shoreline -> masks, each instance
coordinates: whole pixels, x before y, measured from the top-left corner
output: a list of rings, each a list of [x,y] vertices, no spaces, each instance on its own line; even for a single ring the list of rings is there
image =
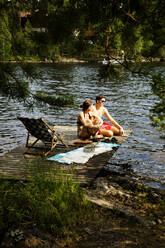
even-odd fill
[[[47,63],[53,64],[64,63],[88,63],[93,62],[102,63],[104,56],[97,57],[99,58],[94,57],[88,60],[89,59],[80,59],[69,57],[71,58],[66,58],[64,57],[59,60],[50,60],[46,59],[42,60],[21,60],[23,61],[17,60],[12,60],[0,61],[0,63],[44,63],[42,64]],[[156,62],[161,63],[165,62],[165,58],[143,58],[139,63],[154,63]],[[109,61],[120,61],[121,65],[124,61],[124,60],[120,58],[114,58]],[[134,62],[133,60],[132,62]]]

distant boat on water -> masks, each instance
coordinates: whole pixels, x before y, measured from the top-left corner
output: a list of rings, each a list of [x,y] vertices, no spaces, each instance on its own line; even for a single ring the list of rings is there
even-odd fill
[[[106,65],[110,62],[104,58],[102,62],[102,64]]]
[[[104,65],[111,64],[118,64],[122,63],[122,60],[114,60],[116,59],[110,60],[108,62],[108,60],[104,58],[103,61],[100,62]]]

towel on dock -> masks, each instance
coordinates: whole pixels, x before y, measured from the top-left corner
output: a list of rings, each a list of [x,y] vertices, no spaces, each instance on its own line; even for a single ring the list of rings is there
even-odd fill
[[[89,145],[64,153],[57,154],[47,159],[48,160],[59,162],[65,164],[73,164],[71,163],[85,164],[91,158],[96,155],[110,151],[115,147],[118,147],[119,145],[120,144],[110,143],[101,142],[93,146],[94,145]]]

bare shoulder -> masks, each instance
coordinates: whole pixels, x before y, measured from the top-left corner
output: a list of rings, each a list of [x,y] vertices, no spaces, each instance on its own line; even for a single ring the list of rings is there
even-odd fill
[[[108,111],[106,107],[103,107],[102,110],[103,114],[108,113]]]
[[[78,116],[76,117],[81,118],[83,117],[83,112],[81,112],[83,111],[79,112]]]
[[[97,105],[93,105],[93,112],[97,111],[96,106]]]

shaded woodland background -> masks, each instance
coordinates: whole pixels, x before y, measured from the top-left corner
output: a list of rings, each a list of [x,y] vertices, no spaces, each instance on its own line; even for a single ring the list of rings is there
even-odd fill
[[[138,62],[147,61],[152,62],[153,60],[164,61],[165,57],[165,17],[164,12],[165,2],[161,0],[140,0],[136,1],[130,0],[113,0],[109,1],[105,0],[38,0],[25,1],[17,0],[0,0],[0,93],[8,97],[17,98],[17,100],[27,102],[29,94],[37,100],[47,101],[47,95],[42,92],[37,95],[33,96],[29,89],[29,81],[37,79],[40,75],[31,64],[22,63],[26,61],[43,61],[50,62],[60,61],[65,57],[69,58],[74,57],[88,61],[99,60],[105,58],[109,62],[102,72],[102,77],[113,76],[119,78],[123,67],[133,73],[147,73]],[[154,125],[164,129],[165,123],[164,102],[165,82],[163,73],[153,77],[153,93],[159,96],[161,102],[159,106],[154,109],[154,115],[151,116]],[[117,59],[122,67],[116,69],[111,63],[111,59]],[[20,62],[19,68],[7,63],[1,62],[15,61]],[[58,102],[58,96],[54,99],[51,98],[51,103]],[[69,102],[65,95],[61,102]],[[70,96],[69,104],[74,102],[72,96]],[[28,105],[32,104],[28,102]]]

